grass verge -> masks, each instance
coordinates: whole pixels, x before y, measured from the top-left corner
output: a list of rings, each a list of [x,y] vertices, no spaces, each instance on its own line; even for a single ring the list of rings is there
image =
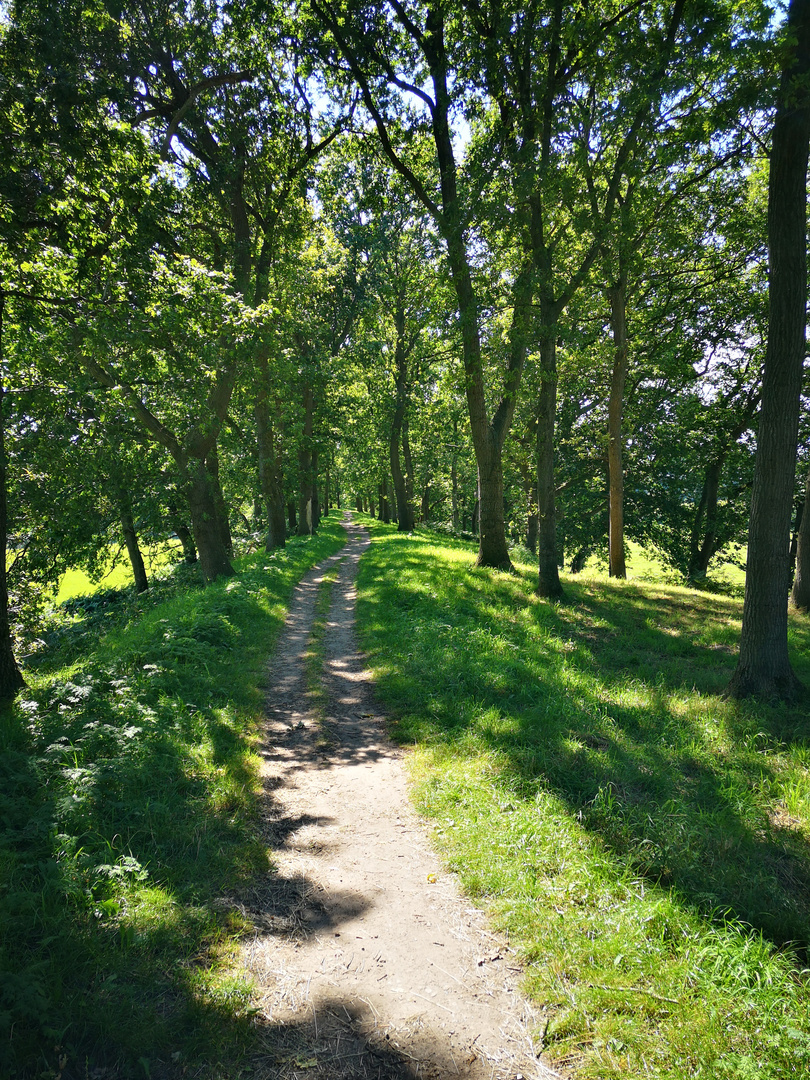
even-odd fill
[[[395,737],[416,747],[411,759],[418,808],[432,820],[438,845],[470,894],[484,902],[526,960],[526,990],[544,1009],[538,1040],[549,1057],[582,1077],[781,1078],[810,1075],[810,994],[807,953],[810,936],[810,717],[807,709],[725,701],[720,696],[734,665],[741,615],[740,601],[661,584],[566,580],[567,603],[553,605],[534,596],[535,568],[520,567],[514,576],[475,569],[470,545],[426,535],[403,536],[369,521],[374,543],[360,563],[358,613],[362,643],[376,673],[378,692],[392,714]],[[810,685],[810,623],[805,617],[790,621],[796,671]]]
[[[82,1077],[232,1076],[248,1044],[252,988],[235,966],[236,943],[249,924],[223,899],[272,867],[258,825],[258,760],[252,750],[261,710],[262,670],[283,622],[292,586],[306,570],[343,546],[346,533],[327,519],[316,538],[292,539],[285,551],[239,559],[237,576],[202,590],[184,570],[140,598],[124,593],[117,602],[75,601],[48,627],[25,689],[13,708],[0,713],[0,1072],[1,1076]]]

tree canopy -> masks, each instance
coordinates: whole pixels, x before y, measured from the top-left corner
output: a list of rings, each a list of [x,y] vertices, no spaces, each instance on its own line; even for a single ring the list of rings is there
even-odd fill
[[[309,534],[332,506],[355,505],[411,531],[419,521],[478,536],[478,564],[508,571],[515,543],[535,553],[540,596],[562,599],[561,566],[578,570],[591,553],[606,557],[611,575],[624,577],[627,538],[653,548],[685,580],[702,585],[719,558],[739,559],[746,542],[751,494],[762,531],[750,533],[748,594],[766,622],[744,630],[744,664],[757,674],[735,679],[733,693],[795,691],[782,661],[768,676],[755,658],[786,638],[791,529],[805,496],[794,475],[804,349],[805,293],[779,301],[781,252],[790,249],[790,281],[804,273],[807,85],[806,0],[792,0],[788,19],[761,0],[641,0],[630,4],[445,0],[250,2],[139,0],[117,4],[38,0],[10,4],[0,28],[0,145],[6,167],[0,177],[0,511],[13,604],[0,579],[0,689],[7,698],[21,685],[12,618],[69,564],[97,565],[112,545],[125,544],[139,587],[147,588],[137,537],[177,536],[207,582],[232,572],[233,542],[282,547],[289,530]],[[775,369],[790,354],[791,427],[763,465]],[[761,484],[780,491],[779,513],[762,510]],[[783,184],[793,185],[793,217],[781,213]]]

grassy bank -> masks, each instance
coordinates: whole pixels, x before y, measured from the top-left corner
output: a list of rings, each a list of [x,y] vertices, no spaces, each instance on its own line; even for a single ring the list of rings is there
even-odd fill
[[[807,949],[810,938],[810,717],[807,709],[726,702],[719,696],[733,669],[741,615],[740,601],[666,585],[566,580],[567,603],[555,606],[534,597],[535,570],[523,566],[515,576],[472,569],[473,547],[427,535],[403,536],[373,524],[374,543],[360,565],[358,612],[362,637],[398,739],[416,747],[412,760],[417,805],[433,822],[438,845],[471,894],[484,900],[527,961],[527,990],[545,1008],[537,1039],[549,1057],[582,1077],[783,1078],[810,1074],[810,995]],[[810,620],[795,618],[790,626],[795,666],[810,686]]]
[[[267,849],[258,832],[258,767],[252,750],[261,708],[262,671],[282,624],[292,586],[307,569],[342,546],[346,533],[331,519],[314,539],[293,539],[283,553],[254,555],[238,561],[238,576],[202,590],[184,568],[142,597],[74,599],[43,631],[44,644],[15,707],[0,714],[0,1076],[133,1077],[233,1075],[248,1036],[252,988],[234,966],[235,943],[247,927],[232,905],[221,901],[270,868]]]

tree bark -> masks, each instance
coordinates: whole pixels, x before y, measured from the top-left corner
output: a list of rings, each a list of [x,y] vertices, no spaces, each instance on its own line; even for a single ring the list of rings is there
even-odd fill
[[[394,315],[396,332],[395,358],[395,408],[391,426],[389,445],[390,462],[397,507],[398,532],[412,532],[415,525],[415,513],[407,490],[406,479],[400,459],[400,445],[402,438],[407,406],[407,378],[408,368],[405,341],[405,310],[401,301],[396,304]]]
[[[687,577],[690,582],[702,581],[707,577],[709,562],[718,549],[719,497],[719,486],[726,455],[723,449],[705,467],[704,480],[700,502],[696,511],[690,538],[690,559]]]
[[[755,694],[790,699],[802,688],[790,664],[787,643],[787,603],[789,583],[789,543],[801,390],[805,352],[807,269],[807,172],[810,126],[810,0],[791,0],[788,15],[788,39],[774,125],[770,163],[768,214],[769,272],[769,331],[764,366],[761,407],[749,529],[746,583],[739,660],[727,692],[737,698]]]
[[[140,549],[132,515],[128,508],[122,508],[121,513],[121,525],[125,543],[133,572],[134,580],[137,593],[142,593],[148,590],[148,580],[143,559]]]
[[[556,356],[556,340],[552,333],[547,333],[542,340],[540,354],[542,382],[538,400],[537,451],[538,482],[537,487],[538,517],[538,595],[551,599],[559,599],[564,596],[559,577],[557,553],[555,494],[554,473],[554,428],[556,413],[557,381]]]
[[[198,560],[197,550],[194,543],[191,531],[185,521],[183,520],[174,504],[170,504],[168,508],[169,520],[170,527],[180,540],[183,552],[184,561],[188,564],[195,564]]]
[[[312,440],[314,425],[314,397],[311,385],[307,381],[303,387],[302,395],[304,411],[304,426],[298,449],[299,480],[298,535],[311,535],[315,527],[315,505],[316,497],[314,490]]]
[[[267,351],[263,348],[257,358],[257,373],[256,400],[254,410],[257,428],[258,467],[260,486],[266,514],[267,528],[265,547],[267,551],[284,547],[286,543],[285,505],[283,479],[280,463],[276,452],[274,432],[270,406],[271,396],[270,375]]]
[[[218,449],[215,442],[206,455],[205,466],[210,478],[211,489],[216,507],[218,523],[221,535],[223,547],[229,559],[233,554],[233,544],[229,521],[229,514],[220,479]]]
[[[628,367],[628,348],[626,328],[626,274],[607,289],[611,312],[611,322],[614,350],[614,359],[608,409],[609,518],[609,576],[626,579],[623,504],[623,441],[622,426],[625,385]]]
[[[233,576],[234,571],[223,541],[223,533],[213,480],[203,460],[192,458],[187,462],[186,475],[186,492],[192,523],[192,527],[202,573],[206,582],[211,582],[222,576]]]
[[[8,535],[7,490],[7,458],[5,448],[5,386],[0,380],[0,540],[2,540],[2,554],[0,558],[0,701],[10,701],[25,684],[15,658],[8,607],[7,573]],[[5,296],[0,289],[0,361],[2,361],[3,329],[3,322],[5,311]]]
[[[454,417],[453,426],[453,433],[454,439],[451,460],[451,500],[453,528],[454,532],[458,532],[459,528],[459,492],[457,462],[457,458],[458,452],[457,448],[458,426],[458,421]]]
[[[511,566],[507,543],[504,515],[502,450],[512,421],[527,348],[527,328],[531,318],[533,276],[530,269],[523,268],[516,279],[509,356],[503,395],[491,423],[488,418],[478,309],[465,237],[465,225],[458,194],[456,165],[449,117],[451,98],[447,83],[447,60],[444,37],[444,15],[440,7],[431,7],[427,14],[422,47],[429,65],[435,96],[432,125],[438,165],[442,207],[439,225],[446,246],[451,276],[457,300],[465,377],[465,386],[473,444],[478,468],[480,515],[478,565],[508,570]]]
[[[795,607],[800,610],[805,611],[810,610],[810,468],[806,476],[804,501],[799,522],[796,533],[796,551],[795,574],[792,592],[792,600]]]

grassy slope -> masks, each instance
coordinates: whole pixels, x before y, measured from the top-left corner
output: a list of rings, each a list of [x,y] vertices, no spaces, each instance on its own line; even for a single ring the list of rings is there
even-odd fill
[[[433,821],[439,845],[471,894],[483,898],[527,960],[527,990],[547,1008],[539,1036],[547,1054],[586,1077],[790,1077],[810,1074],[810,998],[805,969],[810,931],[810,724],[808,710],[726,702],[719,696],[732,670],[742,611],[739,601],[670,586],[567,580],[568,604],[556,606],[533,597],[534,569],[512,576],[472,569],[472,547],[426,535],[403,537],[375,524],[375,543],[361,562],[358,611],[363,639],[399,739],[416,745],[413,763],[417,804]],[[808,620],[793,619],[791,633],[796,669],[810,685]]]
[[[282,624],[292,586],[304,571],[343,545],[345,534],[338,524],[325,521],[318,538],[293,540],[284,552],[241,559],[238,576],[207,588],[166,584],[135,600],[130,594],[117,605],[84,603],[85,616],[52,627],[49,646],[14,709],[0,714],[0,1075],[83,1076],[94,1066],[105,1076],[158,1076],[188,1068],[194,1076],[231,1075],[247,1038],[251,987],[232,967],[235,940],[246,927],[233,909],[216,901],[269,869],[267,848],[258,835],[257,760],[251,750],[261,707],[262,670]]]

